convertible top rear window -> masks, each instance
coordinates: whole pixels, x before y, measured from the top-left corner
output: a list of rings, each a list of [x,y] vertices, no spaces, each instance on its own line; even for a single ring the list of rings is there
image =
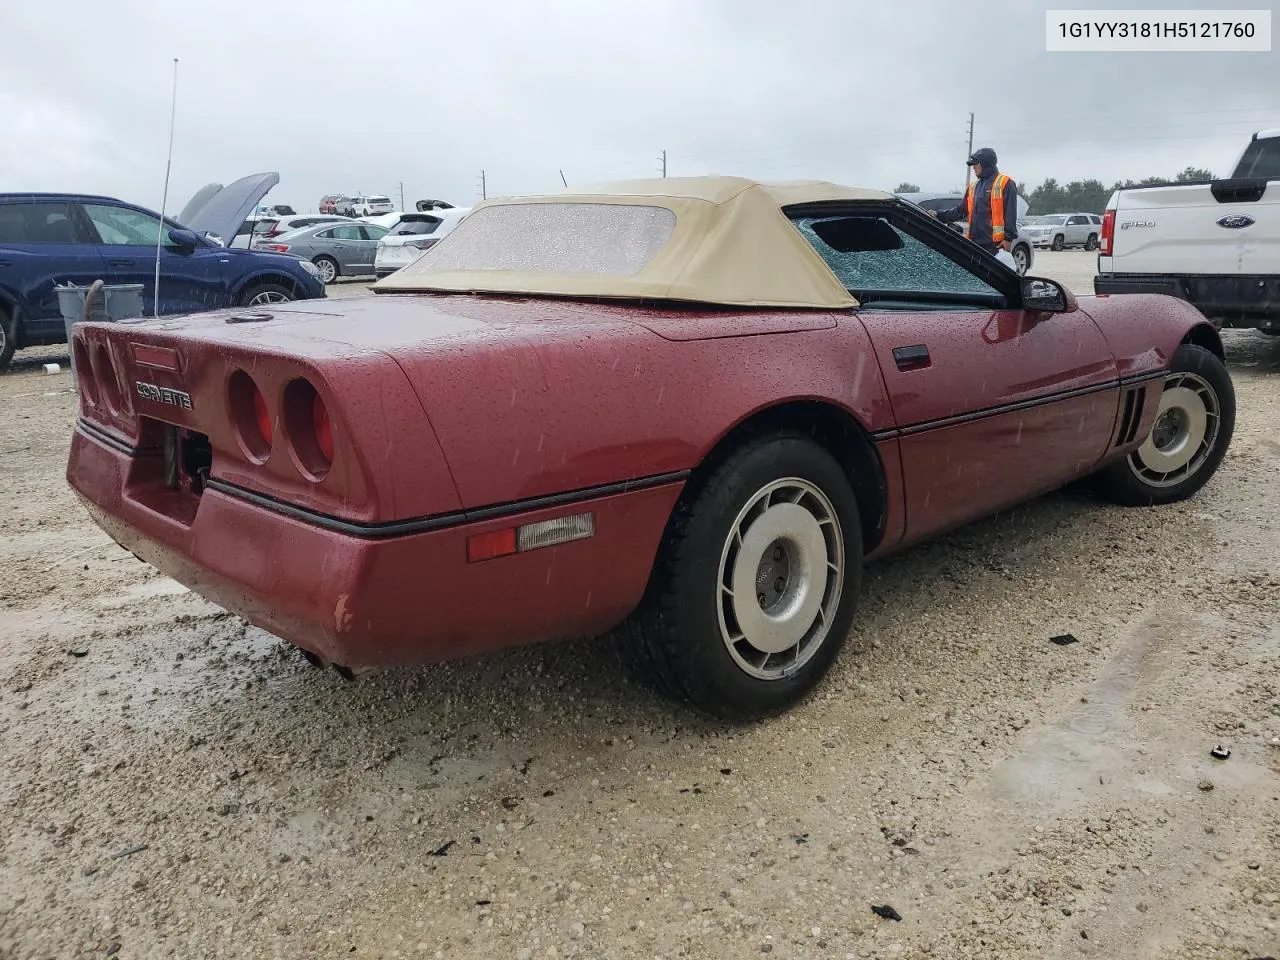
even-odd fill
[[[434,247],[418,261],[419,267],[432,271],[506,270],[545,274],[634,275],[644,268],[671,236],[676,224],[676,215],[665,207],[631,204],[557,202],[503,204],[477,210],[459,224],[446,240]]]

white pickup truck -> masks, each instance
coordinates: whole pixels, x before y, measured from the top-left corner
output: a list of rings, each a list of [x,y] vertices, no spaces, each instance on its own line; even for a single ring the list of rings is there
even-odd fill
[[[1241,156],[1230,179],[1126,188],[1112,194],[1104,213],[1095,290],[1099,294],[1150,292],[1171,294],[1191,302],[1218,326],[1251,327],[1280,336],[1280,129],[1256,132]]]

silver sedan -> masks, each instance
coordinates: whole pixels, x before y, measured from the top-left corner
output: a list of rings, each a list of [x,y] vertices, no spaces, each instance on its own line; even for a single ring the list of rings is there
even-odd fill
[[[377,225],[359,222],[315,224],[283,234],[269,240],[254,242],[254,248],[289,254],[313,262],[325,283],[331,283],[341,276],[350,277],[375,275],[375,258],[378,242],[389,231]]]

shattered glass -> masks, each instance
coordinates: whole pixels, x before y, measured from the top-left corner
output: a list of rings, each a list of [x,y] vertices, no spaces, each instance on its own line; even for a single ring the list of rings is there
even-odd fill
[[[815,224],[842,219],[838,217],[799,217],[793,221],[804,237],[824,259],[844,286],[856,295],[859,290],[889,291],[908,293],[948,293],[998,295],[998,291],[945,255],[910,235],[883,221],[902,240],[898,249],[886,250],[840,251],[828,245],[815,231]]]
[[[586,203],[520,203],[481,208],[462,221],[452,234],[422,257],[412,269],[414,273],[463,270],[504,270],[535,273],[633,276],[641,270],[671,237],[677,216],[668,208],[644,205]]]

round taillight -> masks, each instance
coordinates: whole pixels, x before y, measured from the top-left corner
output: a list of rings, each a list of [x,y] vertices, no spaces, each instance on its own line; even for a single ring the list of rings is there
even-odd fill
[[[312,423],[318,447],[320,451],[328,461],[332,462],[334,449],[333,444],[332,426],[327,409],[321,398],[316,393],[312,405]]]
[[[302,474],[317,483],[326,476],[333,462],[335,448],[332,421],[326,405],[313,385],[305,378],[296,378],[286,385],[283,397],[283,432],[287,437],[293,460]]]
[[[88,349],[83,338],[76,335],[73,339],[73,363],[82,398],[86,401],[89,406],[96,406],[98,402],[98,390]]]
[[[252,389],[252,401],[256,423],[259,433],[268,447],[272,444],[272,426],[270,413],[264,396],[255,384]]]
[[[93,352],[92,368],[93,374],[100,388],[100,394],[106,405],[112,414],[119,414],[122,406],[121,390],[114,366],[109,352],[105,346],[101,345]]]
[[[231,376],[228,383],[228,399],[232,422],[242,450],[247,457],[257,463],[263,463],[270,454],[273,436],[273,419],[266,397],[247,372],[237,369]]]

